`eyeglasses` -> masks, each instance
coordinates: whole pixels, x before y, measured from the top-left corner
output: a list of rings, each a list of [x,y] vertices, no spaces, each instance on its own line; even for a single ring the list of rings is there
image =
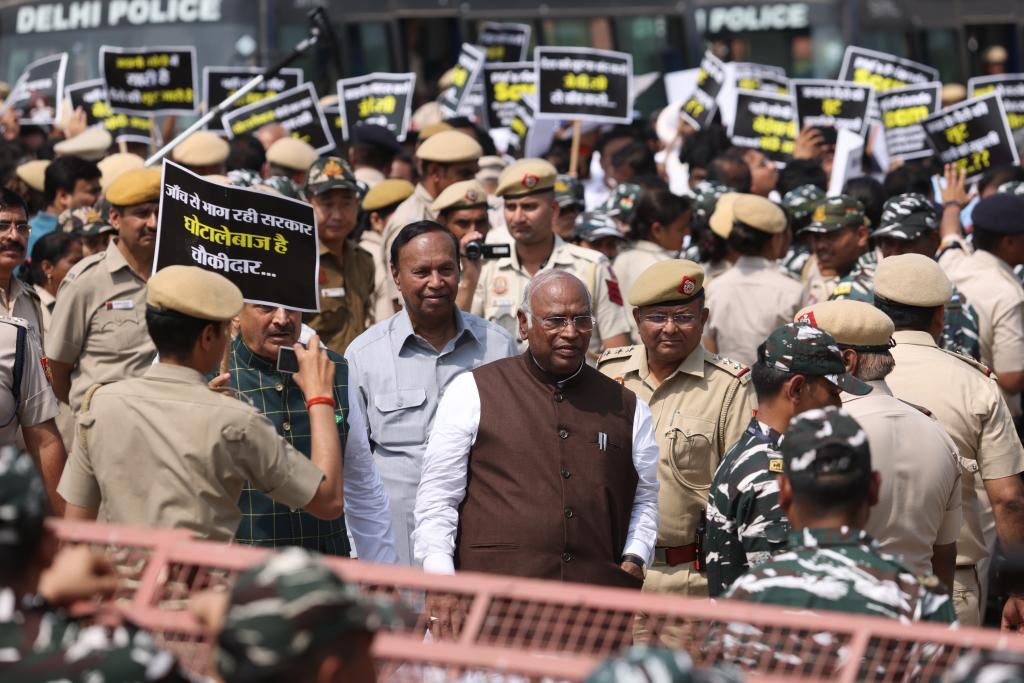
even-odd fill
[[[696,315],[689,313],[677,313],[670,315],[663,313],[650,313],[641,316],[641,320],[656,326],[665,326],[670,318],[676,327],[682,327],[691,325],[695,323],[697,319]]]
[[[546,331],[554,331],[564,329],[571,323],[578,332],[588,332],[593,330],[595,320],[593,316],[586,315],[573,317],[561,316],[553,316],[542,318],[535,316],[532,317],[540,321],[542,329]]]
[[[0,234],[6,233],[12,229],[20,235],[27,236],[31,231],[31,226],[26,222],[0,221]]]

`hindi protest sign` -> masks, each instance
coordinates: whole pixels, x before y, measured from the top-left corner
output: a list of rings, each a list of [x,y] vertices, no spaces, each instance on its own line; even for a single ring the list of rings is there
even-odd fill
[[[1000,95],[994,91],[984,96],[973,98],[941,110],[922,121],[926,135],[936,151],[942,164],[953,164],[966,173],[968,182],[979,177],[990,167],[1005,165],[1018,165],[1019,159]]]
[[[873,101],[874,91],[871,86],[856,84],[845,81],[810,79],[792,79],[790,83],[791,95],[793,99],[798,131],[808,127],[833,127],[839,130],[845,129],[863,136],[867,129],[869,122],[868,112]]]
[[[510,145],[518,151],[520,156],[528,158],[541,156],[548,150],[559,123],[556,119],[540,119],[535,116],[536,102],[536,95],[526,94],[520,99],[516,107],[516,112],[509,125],[510,133]]]
[[[163,143],[161,131],[155,124],[151,116],[123,113],[112,113],[103,122],[104,127],[112,136],[115,142],[133,143],[153,146],[158,149]]]
[[[831,175],[827,193],[828,197],[835,197],[841,195],[847,181],[853,178],[860,177],[863,171],[863,156],[865,145],[865,138],[849,129],[838,129]]]
[[[409,125],[416,78],[415,73],[372,73],[367,75],[343,79],[337,82],[339,105],[344,107],[341,126],[343,138],[347,141],[351,136],[353,127],[364,124],[375,124],[385,127],[393,133],[399,141],[404,141]]]
[[[926,138],[921,122],[939,109],[941,101],[941,82],[933,82],[893,89],[875,95],[880,112],[889,159],[905,160],[929,157],[934,153]]]
[[[571,119],[610,123],[628,123],[632,120],[633,100],[632,78],[633,74],[632,54],[588,48],[536,47],[535,58],[537,108],[535,114],[538,119]]]
[[[939,80],[939,71],[933,67],[885,53],[849,45],[845,52],[838,80],[869,85],[879,93],[906,86],[931,82]]]
[[[238,286],[247,302],[310,311],[319,311],[318,273],[319,267],[319,246],[314,210],[309,204],[278,195],[218,184],[164,159],[154,272],[171,265],[197,266],[221,274]]]
[[[344,143],[343,130],[343,117],[340,112],[340,106],[336,104],[323,106],[323,111],[328,123],[329,128],[337,147]]]
[[[729,135],[734,145],[759,150],[775,163],[784,163],[793,155],[797,133],[792,102],[788,96],[756,91],[738,90],[735,120],[729,130]]]
[[[977,77],[968,79],[967,84],[969,98],[977,97],[995,92],[1000,95],[1011,130],[1015,131],[1024,127],[1024,74],[1018,73]]]
[[[726,81],[726,71],[725,64],[711,53],[707,52],[703,56],[697,75],[695,89],[691,92],[681,108],[680,115],[688,124],[697,129],[704,127],[713,116],[717,108],[717,97]]]
[[[531,34],[531,28],[530,24],[512,23],[502,23],[486,21],[482,25],[479,40],[479,44],[485,49],[485,57],[487,62],[512,62],[528,60]]]
[[[783,95],[788,94],[788,78],[784,69],[780,67],[751,63],[733,63],[731,66],[734,73],[735,85],[738,90],[761,91]]]
[[[143,114],[191,114],[197,110],[196,92],[197,88],[196,57],[196,47],[174,47],[128,48],[101,46],[99,56],[101,75],[106,84],[108,100],[113,111]]]
[[[488,128],[509,127],[515,115],[517,106],[524,95],[536,94],[536,74],[533,62],[512,62],[510,63],[489,63],[485,65],[483,73],[484,107]]]
[[[313,84],[308,82],[282,93],[225,114],[223,118],[224,128],[230,138],[247,133],[254,132],[265,125],[275,123],[282,125],[291,135],[308,143],[321,155],[335,148],[334,140]]]
[[[215,67],[205,66],[202,72],[204,104],[207,111],[211,110],[265,70],[258,67]],[[303,70],[299,68],[287,67],[280,70],[276,76],[264,81],[233,104],[232,109],[236,109],[277,95],[304,83]],[[218,133],[223,133],[223,123],[219,115],[207,123],[206,128]]]
[[[64,94],[64,84],[68,58],[68,53],[64,52],[33,61],[24,70],[14,84],[0,112],[13,108],[18,112],[18,119],[21,124],[30,125],[48,125],[53,123],[61,110]]]
[[[462,104],[479,76],[485,61],[485,54],[478,46],[463,43],[457,63],[452,71],[452,85],[439,96],[438,101],[445,118],[457,116]]]
[[[73,112],[80,107],[86,114],[87,126],[93,126],[101,123],[112,113],[107,100],[105,84],[102,79],[93,79],[66,86],[65,95]]]
[[[159,129],[154,124],[151,116],[113,112],[108,102],[105,82],[101,79],[93,79],[70,85],[65,89],[65,95],[69,102],[72,111],[80,107],[86,112],[87,126],[101,125],[110,133],[115,142],[121,142],[160,146],[162,138]]]

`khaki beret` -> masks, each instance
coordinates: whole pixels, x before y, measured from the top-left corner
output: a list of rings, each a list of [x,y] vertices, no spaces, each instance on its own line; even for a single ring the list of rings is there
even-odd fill
[[[420,160],[441,163],[456,163],[474,161],[478,160],[483,153],[481,146],[475,139],[464,133],[453,130],[447,130],[434,134],[417,149],[416,155]]]
[[[219,136],[209,131],[198,131],[188,137],[175,147],[172,153],[172,159],[177,162],[186,166],[199,167],[224,163],[230,152],[229,144]]]
[[[243,309],[243,297],[238,287],[222,275],[193,266],[172,265],[161,269],[148,280],[146,299],[148,306],[160,311],[171,311],[204,320],[217,321],[228,321]]]
[[[31,189],[40,192],[44,192],[45,188],[45,172],[50,162],[49,160],[34,160],[19,165],[16,169],[16,173],[17,177],[24,181]]]
[[[496,195],[509,198],[515,198],[548,191],[554,192],[558,174],[556,168],[544,159],[529,158],[516,161],[504,169],[499,177]]]
[[[628,295],[630,304],[637,307],[675,302],[687,303],[702,294],[705,275],[703,268],[695,262],[681,259],[672,259],[658,262],[641,273],[632,286]]]
[[[108,156],[97,163],[101,174],[101,187],[105,192],[119,176],[128,171],[143,168],[145,163],[142,158],[135,154],[119,152]]]
[[[440,106],[436,101],[429,101],[417,108],[412,115],[410,126],[412,130],[419,131],[420,139],[424,139],[423,132],[431,126],[442,122],[443,116]],[[451,125],[445,124],[446,129],[451,129]]]
[[[965,100],[967,96],[967,89],[962,83],[949,83],[942,86],[941,93],[941,103],[943,107],[947,107]]]
[[[369,190],[362,202],[363,211],[375,211],[402,202],[416,191],[414,185],[405,179],[385,179]]]
[[[442,132],[455,130],[450,124],[442,121],[427,124],[419,133],[418,139],[421,144],[431,137]]]
[[[150,167],[127,171],[119,176],[111,185],[106,194],[106,199],[114,206],[122,207],[157,201],[160,195],[161,167]]]
[[[994,64],[1003,63],[1008,60],[1008,52],[1002,45],[996,45],[988,48],[983,54],[983,63],[988,64]]]
[[[734,192],[727,192],[719,197],[714,210],[709,220],[709,225],[712,232],[722,238],[727,240],[731,233],[734,221],[733,210],[733,206],[741,194]]]
[[[430,207],[432,211],[439,213],[451,209],[460,209],[487,206],[487,192],[476,180],[468,180],[455,183],[446,188],[433,202]]]
[[[786,216],[781,208],[766,198],[750,194],[741,194],[732,204],[732,213],[734,221],[742,223],[758,231],[774,235],[785,231],[787,224]]]
[[[876,297],[900,304],[925,308],[941,306],[949,301],[953,292],[950,281],[936,261],[924,255],[910,253],[884,258],[877,267],[874,283]]]
[[[88,161],[98,161],[106,155],[113,141],[112,135],[101,127],[92,127],[77,135],[54,145],[54,152],[61,156],[76,156]]]
[[[794,317],[794,322],[810,324],[829,333],[838,344],[853,347],[879,347],[888,348],[894,331],[894,323],[887,315],[872,305],[864,302],[851,300],[827,301],[804,308]]]
[[[266,150],[266,160],[270,163],[293,171],[306,172],[317,160],[319,156],[315,149],[304,141],[288,136],[277,140]]]

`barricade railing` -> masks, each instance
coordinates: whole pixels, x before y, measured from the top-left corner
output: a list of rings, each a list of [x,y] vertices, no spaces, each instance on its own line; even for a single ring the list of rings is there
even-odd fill
[[[950,629],[940,624],[903,624],[890,620],[827,612],[813,613],[725,600],[712,601],[610,588],[471,573],[441,577],[405,567],[386,566],[330,557],[325,561],[346,580],[359,584],[366,592],[386,592],[402,599],[419,617],[406,631],[379,635],[373,649],[381,681],[440,681],[479,675],[517,680],[579,681],[603,658],[640,641],[686,650],[699,666],[728,661],[747,670],[749,680],[826,681],[867,681],[934,680],[948,671],[963,654],[983,650],[1024,652],[1024,636],[977,628]],[[194,672],[210,671],[212,648],[210,636],[188,610],[189,598],[204,590],[228,590],[239,572],[259,562],[271,550],[194,540],[185,532],[53,520],[52,527],[64,544],[87,544],[104,552],[116,566],[120,581],[113,598],[100,605],[82,606],[101,617],[105,610],[114,609],[157,635]],[[443,601],[452,611],[451,627],[424,638],[430,624],[423,608],[428,599]]]

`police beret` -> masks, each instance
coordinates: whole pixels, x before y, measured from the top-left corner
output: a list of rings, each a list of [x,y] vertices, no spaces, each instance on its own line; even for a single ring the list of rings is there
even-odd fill
[[[172,160],[187,166],[200,167],[224,163],[230,152],[229,144],[219,136],[209,131],[198,131],[188,137],[175,147],[172,153]]]
[[[983,63],[987,64],[1000,63],[1005,63],[1008,59],[1008,52],[1002,45],[996,45],[988,48],[983,54]]]
[[[962,83],[949,83],[943,85],[941,91],[941,106],[947,107],[965,100],[967,96],[967,89]]]
[[[733,206],[736,200],[741,196],[740,193],[728,192],[719,197],[709,220],[709,226],[713,233],[726,240],[731,233],[734,221],[733,210]]]
[[[636,307],[675,302],[689,302],[702,293],[705,274],[703,268],[695,262],[682,259],[671,259],[658,262],[641,273],[630,289],[628,299],[631,304]]]
[[[363,124],[355,126],[352,132],[352,143],[360,145],[372,145],[396,154],[401,153],[403,149],[396,136],[386,127],[374,124]]]
[[[449,210],[479,207],[487,207],[487,194],[483,187],[475,180],[468,180],[455,183],[446,188],[433,202],[430,207],[432,211],[439,213]]]
[[[877,267],[874,283],[876,297],[904,305],[920,307],[936,307],[945,304],[952,297],[952,286],[948,278],[935,260],[920,254],[910,253],[884,258]]]
[[[557,171],[553,165],[542,159],[529,158],[516,161],[507,167],[500,175],[496,192],[497,197],[515,198],[547,191],[553,191],[557,178]]]
[[[402,202],[416,191],[414,185],[405,179],[385,179],[369,190],[362,203],[363,211],[375,211]]]
[[[308,143],[290,136],[277,139],[266,151],[266,160],[270,163],[293,171],[306,172],[317,160],[319,156],[315,149]]]
[[[437,121],[424,126],[419,132],[418,138],[421,145],[428,139],[439,133],[447,131],[452,131],[455,129],[449,124],[442,121]]]
[[[19,165],[16,169],[16,175],[32,189],[38,192],[44,192],[45,188],[45,172],[50,162],[49,160],[34,160]]]
[[[887,315],[872,305],[864,302],[849,300],[824,301],[803,309],[797,313],[794,322],[810,324],[827,332],[841,345],[855,347],[889,347],[894,330],[894,323]]]
[[[483,182],[487,181],[496,182],[500,177],[501,172],[508,164],[502,157],[490,155],[491,156],[483,156],[478,160],[479,171],[475,176],[477,180]]]
[[[975,229],[997,234],[1017,234],[1024,233],[1024,197],[1016,195],[997,193],[979,201],[973,210],[972,217]]]
[[[786,216],[781,208],[766,198],[750,194],[742,194],[732,203],[732,212],[734,221],[742,223],[758,231],[770,234],[777,234],[785,231],[787,224]]]
[[[108,156],[97,163],[101,174],[100,185],[105,192],[119,176],[128,171],[143,168],[145,163],[142,158],[135,154],[119,152]]]
[[[483,153],[481,146],[475,139],[464,133],[453,130],[446,130],[433,135],[418,148],[416,155],[420,160],[441,163],[456,163],[474,161],[478,160]]]
[[[98,161],[106,155],[113,141],[111,134],[101,127],[92,127],[75,136],[54,145],[54,152],[59,156],[76,156],[87,161]]]
[[[160,311],[171,311],[203,320],[226,321],[237,315],[243,308],[243,297],[238,287],[222,275],[193,266],[172,265],[161,269],[148,280],[146,300],[148,306]]]
[[[431,126],[442,122],[443,116],[440,106],[436,101],[429,101],[418,107],[413,113],[410,125],[411,129],[419,132],[420,140],[425,139],[424,132]],[[451,126],[444,124],[446,130],[451,128]]]
[[[155,201],[159,198],[161,181],[161,167],[150,167],[128,171],[120,175],[112,184],[106,193],[106,197],[113,206],[130,206]]]

